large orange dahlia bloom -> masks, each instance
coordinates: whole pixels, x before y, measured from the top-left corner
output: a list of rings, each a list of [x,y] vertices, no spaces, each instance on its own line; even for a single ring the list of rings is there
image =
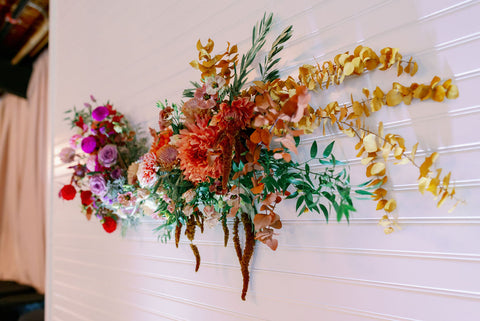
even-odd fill
[[[180,130],[180,138],[177,144],[180,162],[180,166],[184,173],[185,178],[193,182],[204,182],[210,177],[216,179],[220,177],[222,173],[222,162],[221,151],[218,145],[219,129],[215,126],[208,126],[207,120],[197,119],[197,124],[186,123],[187,129]]]

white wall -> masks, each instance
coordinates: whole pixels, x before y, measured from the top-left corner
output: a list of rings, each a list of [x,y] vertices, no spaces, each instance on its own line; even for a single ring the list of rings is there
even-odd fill
[[[157,117],[156,100],[165,99],[180,102],[182,90],[200,75],[187,64],[196,57],[195,43],[199,37],[205,42],[211,36],[220,52],[227,42],[238,43],[241,53],[248,49],[252,25],[266,12],[275,12],[275,33],[290,24],[294,24],[294,37],[282,55],[282,74],[296,74],[296,66],[313,60],[322,61],[363,44],[378,50],[386,46],[399,47],[405,57],[413,55],[421,67],[413,81],[427,82],[435,75],[445,78],[452,77],[460,90],[460,99],[443,103],[427,102],[381,110],[378,119],[383,119],[388,130],[405,136],[410,147],[419,140],[421,149],[440,152],[440,166],[453,172],[458,192],[469,203],[448,214],[448,206],[437,210],[431,197],[419,195],[415,187],[416,172],[410,167],[397,167],[390,172],[392,194],[397,198],[402,230],[386,237],[377,223],[381,213],[375,211],[375,202],[357,201],[358,210],[350,224],[325,223],[319,215],[307,214],[298,220],[293,213],[293,204],[286,203],[281,211],[284,227],[281,231],[279,248],[275,253],[258,243],[252,265],[252,277],[246,303],[240,300],[242,278],[233,247],[223,248],[223,234],[220,226],[196,238],[203,259],[199,272],[195,274],[193,257],[186,241],[177,250],[172,243],[160,244],[151,231],[156,225],[150,220],[123,239],[118,233],[108,236],[97,222],[88,222],[80,212],[78,202],[63,202],[56,197],[58,190],[68,179],[66,168],[54,161],[51,207],[49,219],[49,269],[47,309],[49,320],[344,320],[480,320],[480,218],[478,214],[480,185],[480,150],[478,89],[480,76],[480,3],[476,1],[437,0],[289,1],[125,1],[52,1],[51,60],[51,93],[54,151],[59,152],[71,134],[62,113],[73,105],[81,106],[92,92],[101,102],[109,99],[132,120],[155,127]],[[377,71],[345,83],[340,89],[314,98],[321,106],[333,99],[347,100],[351,91],[358,93],[358,88],[379,86],[387,90],[396,79],[393,72]],[[352,141],[341,135],[335,151],[339,157],[350,160],[353,179],[359,183],[363,178],[364,169],[354,157]],[[410,76],[401,76],[400,82],[410,83]],[[318,139],[324,145],[330,137]]]

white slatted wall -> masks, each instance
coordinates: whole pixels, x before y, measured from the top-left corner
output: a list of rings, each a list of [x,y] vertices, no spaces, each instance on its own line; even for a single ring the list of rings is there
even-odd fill
[[[375,120],[384,120],[386,130],[405,136],[410,147],[419,140],[419,157],[426,151],[440,153],[439,165],[453,174],[459,194],[469,203],[448,214],[448,206],[437,210],[432,197],[418,194],[415,184],[417,172],[409,166],[397,167],[389,172],[392,195],[397,198],[402,231],[386,236],[377,224],[380,214],[372,201],[357,201],[358,210],[350,224],[325,223],[318,215],[306,214],[297,220],[292,203],[282,204],[281,215],[285,224],[279,235],[280,245],[276,253],[258,243],[252,265],[252,277],[246,303],[240,300],[242,278],[233,247],[223,248],[223,233],[220,226],[196,237],[203,262],[198,273],[194,273],[194,259],[185,240],[177,250],[172,243],[160,244],[151,231],[156,225],[150,220],[123,239],[118,232],[108,236],[97,222],[88,222],[79,211],[79,202],[63,202],[56,197],[58,190],[68,179],[66,168],[54,161],[49,234],[48,316],[51,321],[102,320],[456,320],[480,320],[480,214],[479,132],[480,112],[478,89],[480,82],[480,1],[429,0],[295,1],[146,1],[85,1],[52,1],[51,60],[53,139],[55,153],[65,146],[71,134],[62,113],[73,105],[81,106],[92,92],[101,102],[109,99],[133,121],[155,127],[157,118],[156,100],[180,101],[182,90],[200,75],[187,64],[196,57],[195,44],[200,37],[204,42],[211,36],[219,52],[228,41],[239,44],[240,53],[248,50],[252,25],[266,12],[276,13],[275,34],[290,24],[294,24],[294,36],[282,54],[282,75],[295,75],[299,65],[333,58],[337,54],[363,44],[378,50],[386,46],[399,47],[405,57],[413,55],[421,68],[414,81],[428,83],[435,74],[443,78],[452,77],[460,90],[460,99],[442,103],[426,102],[382,110]],[[388,89],[396,79],[395,72],[374,71],[314,98],[322,106],[334,99],[346,102],[351,91],[358,96],[362,87]],[[337,137],[336,156],[349,161],[354,182],[364,181],[364,168],[355,157],[352,139],[333,133]],[[335,136],[317,138],[323,147]],[[407,84],[413,79],[403,75],[398,81]],[[306,147],[316,137],[305,140]]]

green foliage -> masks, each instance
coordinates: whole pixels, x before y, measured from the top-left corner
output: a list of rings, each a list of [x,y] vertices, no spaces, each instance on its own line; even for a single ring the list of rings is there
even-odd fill
[[[284,47],[283,44],[291,38],[293,33],[293,26],[289,26],[283,30],[281,34],[277,37],[273,43],[269,52],[265,57],[263,65],[259,64],[260,73],[262,77],[262,81],[266,82],[276,80],[274,79],[280,78],[280,74],[277,69],[273,69],[276,64],[280,61],[280,58],[276,58],[276,55],[282,51]]]
[[[259,51],[260,51],[265,44],[266,40],[266,35],[270,32],[272,25],[273,19],[273,15],[274,14],[270,13],[267,18],[266,12],[263,17],[254,27],[252,33],[252,45],[248,52],[242,56],[240,63],[239,69],[237,72],[237,66],[235,66],[235,71],[234,75],[233,82],[230,87],[230,100],[232,100],[239,95],[241,90],[245,83],[248,75],[252,70],[250,67]]]

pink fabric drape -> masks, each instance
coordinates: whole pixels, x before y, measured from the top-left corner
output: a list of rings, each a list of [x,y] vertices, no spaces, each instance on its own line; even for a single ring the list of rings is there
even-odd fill
[[[47,153],[48,77],[48,53],[44,52],[35,63],[27,94],[28,100],[7,94],[0,101],[0,279],[9,279],[34,286],[37,290],[43,293],[45,288],[45,206],[47,171]]]

